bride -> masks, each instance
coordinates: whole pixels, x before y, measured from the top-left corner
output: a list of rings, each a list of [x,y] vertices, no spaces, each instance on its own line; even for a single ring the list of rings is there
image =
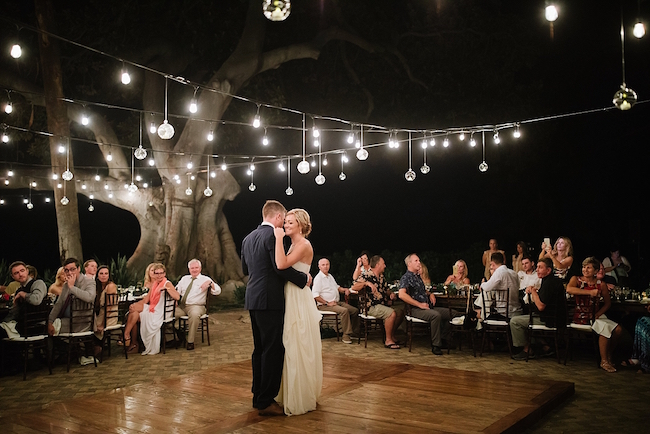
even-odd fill
[[[285,352],[281,387],[276,401],[283,406],[286,415],[299,415],[316,409],[317,400],[321,394],[323,373],[321,347],[320,326],[321,314],[317,309],[309,287],[300,288],[288,281],[284,286],[285,298],[285,307],[283,337]],[[312,246],[306,238],[312,230],[309,214],[304,209],[293,209],[286,214],[284,228],[275,228],[276,245],[275,250],[275,258],[278,269],[294,268],[305,273],[309,273],[313,255]],[[285,235],[290,237],[292,244],[285,256],[283,241]]]

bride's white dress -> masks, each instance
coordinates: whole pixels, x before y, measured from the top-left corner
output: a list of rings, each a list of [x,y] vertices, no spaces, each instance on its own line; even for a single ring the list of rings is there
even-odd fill
[[[300,288],[288,281],[284,286],[285,298],[285,311],[283,335],[283,341],[285,352],[281,387],[276,401],[284,407],[285,415],[299,415],[316,409],[317,401],[321,393],[323,372],[320,327],[321,314],[316,307],[311,291],[308,287]],[[305,273],[309,273],[310,265],[299,261],[292,268]]]

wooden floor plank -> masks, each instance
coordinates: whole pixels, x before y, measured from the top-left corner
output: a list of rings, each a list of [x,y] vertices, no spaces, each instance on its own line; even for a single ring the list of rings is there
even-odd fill
[[[325,356],[323,389],[317,410],[302,416],[263,418],[251,406],[251,369],[249,361],[235,363],[183,376],[141,383],[128,387],[62,402],[54,402],[37,412],[18,415],[8,427],[8,432],[24,433],[47,432],[51,433],[64,432],[95,433],[103,432],[126,433],[188,432],[199,434],[235,432],[242,433],[309,433],[324,430],[331,433],[371,432],[376,433],[435,433],[518,432],[533,424],[575,392],[573,383],[414,365],[402,363],[351,360],[344,357]]]

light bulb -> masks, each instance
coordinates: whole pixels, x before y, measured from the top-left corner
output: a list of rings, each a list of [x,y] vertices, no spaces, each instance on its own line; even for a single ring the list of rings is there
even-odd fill
[[[195,178],[195,175],[191,175],[191,177],[190,177],[192,181],[195,180],[196,176]]]
[[[192,191],[193,192],[191,188],[188,187],[185,191],[185,194],[188,196],[192,195]]]
[[[82,125],[87,126],[89,123],[89,119],[87,115],[85,114],[83,114],[81,120]]]
[[[45,200],[46,203],[50,203],[51,200],[50,197],[46,197]]]
[[[143,145],[139,145],[139,147],[134,151],[134,155],[136,159],[141,160],[145,159],[147,155],[147,151],[141,146]]]
[[[131,78],[130,75],[126,69],[123,69],[121,75],[121,80],[122,84],[127,85],[131,82]]]
[[[213,171],[210,173],[210,177],[212,178],[216,178],[216,173],[217,172]]]
[[[637,38],[642,38],[645,34],[645,28],[644,24],[640,21],[634,25],[633,31],[633,35]]]
[[[325,176],[320,173],[320,174],[316,176],[315,181],[317,184],[318,185],[323,185],[325,182],[326,181]]]
[[[545,9],[545,18],[550,22],[557,20],[558,16],[558,11],[556,7],[557,6],[550,4],[552,5],[548,5]]]
[[[66,181],[69,181],[73,179],[73,174],[71,171],[67,170],[62,173],[62,179]]]
[[[501,142],[500,139],[498,132],[499,131],[495,131],[494,135],[493,136],[494,142],[495,144],[499,144]]]
[[[187,169],[191,169],[193,168],[193,164],[190,160],[186,165]]]
[[[459,139],[460,141],[464,141],[465,139],[465,133],[463,132],[462,131],[459,135]]]
[[[174,129],[172,125],[165,119],[163,123],[159,126],[157,132],[160,138],[167,140],[171,139],[174,135]]]
[[[60,189],[64,186],[63,185],[62,183],[57,183],[57,188]]]
[[[193,114],[198,112],[198,108],[197,102],[196,98],[192,98],[192,99],[189,106],[189,112]]]
[[[291,4],[290,0],[263,0],[262,6],[264,15],[266,18],[272,21],[283,21],[290,15],[291,11]]]
[[[101,178],[100,177],[97,173],[94,178],[96,182],[97,181],[100,181]]]
[[[59,179],[58,178],[58,174],[54,173],[52,175],[52,179],[55,180]]]
[[[24,198],[23,201],[24,204],[26,204],[30,201],[28,199]]]
[[[227,170],[227,166],[226,163],[222,163],[221,168],[223,171]]]
[[[513,131],[513,137],[517,139],[521,137],[521,133],[518,126],[515,129],[514,133]]]
[[[4,183],[6,184],[4,185],[9,185],[9,180],[7,179],[5,179]]]
[[[358,160],[363,161],[367,159],[368,157],[368,151],[362,148],[357,151],[356,156]]]
[[[113,160],[113,158],[111,153],[110,150],[106,157],[106,160],[109,162]]]
[[[109,193],[108,197],[112,199],[114,196],[115,195],[111,192],[112,193]]]
[[[4,108],[6,114],[11,114],[13,110],[13,106],[11,102],[12,101],[8,101],[5,106],[5,110]]]
[[[14,175],[14,174],[13,170],[9,170],[7,173],[7,174],[9,177],[13,177]]]
[[[109,188],[108,184],[106,183],[105,182],[104,189],[106,190],[110,189]]]
[[[471,147],[475,147],[476,145],[476,141],[473,137],[469,140],[471,141],[469,142]]]
[[[291,187],[289,187],[285,190],[285,194],[288,196],[289,196],[293,195],[294,191]]]
[[[32,181],[31,185],[33,188],[37,187],[37,185],[36,181]]]
[[[445,147],[445,148],[449,146],[449,139],[445,137],[445,139],[443,141],[443,147]]]
[[[327,166],[328,162],[327,158],[325,157],[322,162],[323,167],[324,166]]]
[[[249,169],[247,169],[246,173],[249,177],[252,173],[253,172]]]
[[[69,199],[65,196],[60,200],[61,204],[65,206],[65,205],[69,204]]]
[[[154,122],[152,122],[151,121],[149,130],[151,134],[155,134],[157,132],[157,128]]]
[[[312,134],[314,138],[316,138],[320,137],[320,132],[318,128],[314,127],[313,128]]]
[[[65,153],[66,149],[64,145],[59,145],[58,148],[58,153],[62,154]]]
[[[5,132],[3,132],[2,135],[2,139],[1,139],[3,143],[8,143],[9,141],[9,137],[7,133]]]
[[[22,50],[20,45],[18,44],[14,44],[11,49],[10,54],[13,58],[17,59],[21,57],[22,53]]]
[[[252,162],[249,167],[249,168],[251,172],[255,170],[255,166]]]
[[[0,205],[4,205],[5,203],[4,199],[0,199]],[[46,200],[47,202],[47,199]]]
[[[361,147],[361,143],[360,140],[357,140],[355,144],[355,148],[359,148]]]
[[[347,177],[346,175],[342,170],[339,175],[339,179],[342,181],[344,181]]]
[[[278,162],[278,167],[280,171],[284,172],[286,169],[283,163],[281,161],[279,164]]]
[[[254,118],[252,126],[255,128],[259,128],[261,125],[261,120],[259,114],[256,114]]]
[[[180,179],[179,175],[177,174],[176,173],[173,177],[174,180],[176,180]]]
[[[147,187],[148,189],[148,182],[147,184],[146,182],[142,184],[142,188],[146,189]]]
[[[267,146],[269,143],[269,141],[266,135],[265,134],[262,140],[262,144],[265,146]]]
[[[310,170],[310,165],[307,161],[303,159],[302,161],[298,163],[297,168],[298,172],[302,174],[305,174],[309,172]]]
[[[94,207],[92,204],[93,203],[91,203],[88,208],[89,213],[90,212],[93,212],[95,208]]]
[[[94,199],[94,195],[92,194],[90,194],[89,197],[90,200],[93,200]]]
[[[86,190],[87,188],[86,184],[84,183],[82,183],[82,187],[81,185],[82,190]]]
[[[318,138],[316,138],[313,143],[314,147],[318,147],[320,146],[320,142]]]
[[[343,154],[341,158],[344,163],[347,163],[349,160],[346,154]]]
[[[206,197],[208,197],[212,196],[213,192],[213,190],[209,188],[211,187],[205,187],[207,188],[203,190],[205,191],[203,192]]]
[[[311,164],[310,162],[311,167],[316,167],[316,163],[315,159],[312,159]]]
[[[155,161],[153,157],[149,159],[148,162],[149,166],[153,166],[155,165]]]
[[[28,202],[26,206],[29,210],[33,209],[34,205],[30,202],[29,203]]]
[[[213,141],[214,139],[214,134],[212,130],[211,129],[207,135],[207,140],[209,141]]]
[[[354,134],[350,133],[347,138],[347,142],[348,144],[352,144],[354,141]]]
[[[433,147],[436,145],[436,141],[435,138],[432,137],[429,143],[429,146]]]
[[[143,178],[139,175],[138,174],[135,178],[136,181],[140,182],[142,179]]]
[[[421,143],[421,147],[424,149],[426,149],[428,146],[428,142],[427,140],[423,140]]]

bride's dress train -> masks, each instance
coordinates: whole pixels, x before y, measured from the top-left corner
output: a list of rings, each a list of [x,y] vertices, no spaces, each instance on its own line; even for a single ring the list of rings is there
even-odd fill
[[[288,281],[285,285],[285,311],[283,335],[283,341],[285,352],[281,387],[276,401],[284,407],[285,415],[299,415],[316,409],[317,401],[321,393],[323,372],[322,361],[322,349],[320,331],[320,321],[322,316],[316,307],[310,288],[300,288]],[[292,268],[305,273],[309,273],[310,265],[298,261]]]

